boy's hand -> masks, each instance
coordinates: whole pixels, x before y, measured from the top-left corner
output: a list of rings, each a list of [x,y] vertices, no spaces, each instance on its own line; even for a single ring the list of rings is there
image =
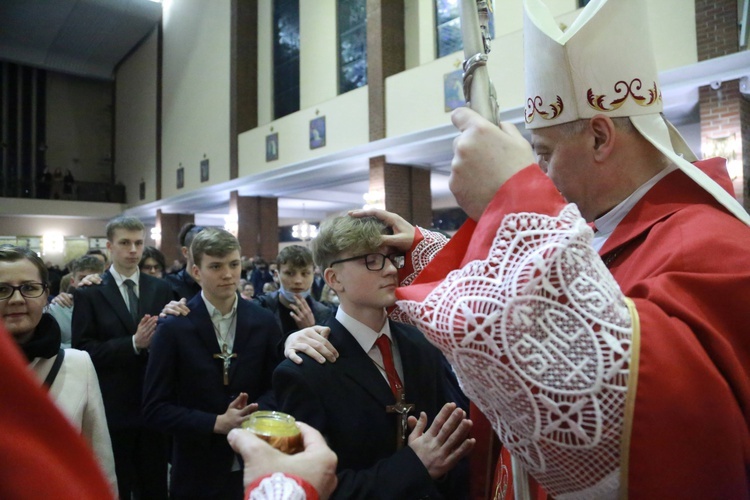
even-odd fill
[[[313,313],[306,300],[295,295],[294,298],[294,302],[288,305],[292,312],[291,315],[299,329],[311,327],[315,325],[315,319]]]
[[[217,416],[214,427],[214,433],[221,434],[227,434],[233,429],[241,427],[243,421],[252,413],[258,409],[258,403],[247,404],[248,398],[248,393],[241,393],[238,397],[228,405],[227,411],[223,414]]]
[[[59,306],[69,308],[73,307],[73,295],[65,292],[61,292],[51,300],[51,303]]]
[[[185,316],[190,313],[190,309],[187,307],[185,298],[183,298],[178,301],[170,301],[163,309],[158,317],[165,318],[170,315],[175,316]]]
[[[286,338],[284,353],[285,357],[297,364],[302,364],[302,359],[297,354],[297,352],[303,352],[320,363],[331,362],[335,362],[338,357],[338,352],[333,345],[329,342],[327,338],[330,332],[330,328],[316,325],[291,334]]]
[[[475,438],[468,438],[472,425],[472,421],[465,418],[467,414],[453,403],[447,403],[438,414],[430,427],[425,430],[427,423],[427,417],[425,413],[421,413],[419,419],[409,416],[409,426],[413,428],[408,440],[408,444],[419,458],[433,479],[439,478],[450,470],[474,448]]]
[[[97,285],[101,284],[102,280],[101,275],[97,274],[90,274],[85,277],[80,281],[79,286],[86,286]]]
[[[156,329],[158,318],[157,316],[152,316],[147,314],[142,317],[137,328],[137,330],[134,336],[134,340],[135,346],[139,349],[146,349],[149,347]]]

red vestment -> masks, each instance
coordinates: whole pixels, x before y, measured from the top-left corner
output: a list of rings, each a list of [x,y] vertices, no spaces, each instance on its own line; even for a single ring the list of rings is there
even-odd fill
[[[748,498],[750,474],[750,333],[750,229],[724,209],[706,192],[679,170],[663,178],[634,207],[613,232],[600,253],[623,292],[634,303],[638,313],[640,333],[637,368],[629,383],[636,384],[634,414],[626,416],[626,426],[630,432],[630,445],[621,455],[621,490],[634,498]],[[396,291],[399,299],[421,301],[444,279],[448,272],[485,257],[504,215],[522,212],[556,215],[566,204],[549,179],[534,165],[517,174],[500,189],[478,222],[468,221],[410,285]],[[728,190],[732,188],[721,159],[702,161],[697,165]]]
[[[112,493],[92,452],[80,434],[71,425],[33,377],[10,335],[0,323],[0,350],[2,357],[0,364],[0,430],[0,498],[15,499],[34,499],[45,498],[87,500],[100,500],[112,498]]]

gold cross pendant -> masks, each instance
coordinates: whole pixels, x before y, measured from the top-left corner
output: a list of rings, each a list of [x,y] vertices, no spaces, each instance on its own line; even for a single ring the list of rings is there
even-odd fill
[[[224,384],[226,387],[229,383],[229,371],[231,359],[237,357],[237,353],[229,353],[228,348],[225,342],[222,347],[222,353],[214,354],[213,357],[215,359],[221,359],[223,362],[223,378]]]

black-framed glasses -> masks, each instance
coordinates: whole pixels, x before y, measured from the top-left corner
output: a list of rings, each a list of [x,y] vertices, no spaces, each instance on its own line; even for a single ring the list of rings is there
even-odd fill
[[[6,283],[0,283],[0,300],[6,300],[10,299],[17,289],[24,298],[39,298],[47,290],[48,285],[44,283],[34,282],[29,282],[16,286]]]
[[[336,264],[360,259],[364,259],[366,268],[371,271],[379,271],[383,269],[387,258],[390,261],[396,269],[402,269],[405,264],[405,256],[401,254],[392,254],[386,255],[379,253],[370,253],[368,254],[360,255],[331,262],[329,266],[332,266]]]

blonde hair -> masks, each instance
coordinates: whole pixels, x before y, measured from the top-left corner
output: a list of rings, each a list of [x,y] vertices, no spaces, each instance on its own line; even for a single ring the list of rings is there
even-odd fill
[[[391,233],[391,229],[380,220],[374,217],[366,217],[358,218],[343,214],[326,219],[321,225],[318,236],[312,241],[312,250],[315,263],[322,269],[330,268],[330,263],[336,260],[346,253],[351,253],[351,256],[373,252],[382,245],[382,236]]]

